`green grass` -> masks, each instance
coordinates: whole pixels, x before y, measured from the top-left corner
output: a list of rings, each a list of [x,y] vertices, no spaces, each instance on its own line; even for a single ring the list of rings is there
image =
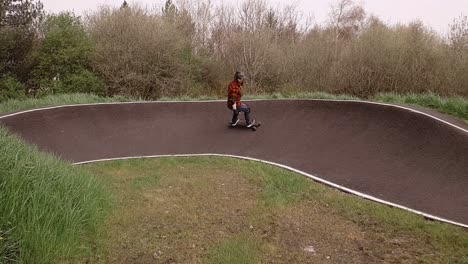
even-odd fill
[[[243,173],[243,175],[247,175],[249,180],[254,184],[262,186],[263,190],[263,195],[264,201],[267,206],[280,207],[285,207],[292,203],[296,202],[301,199],[302,199],[308,185],[308,180],[304,177],[290,177],[291,173],[286,170],[278,170],[277,168],[270,166],[265,166],[259,163],[253,162],[247,165],[239,165],[240,169]]]
[[[215,96],[207,95],[194,97],[186,95],[187,96],[169,97],[163,97],[158,99],[158,101],[195,101],[193,100],[200,101],[214,100],[218,100],[223,99]]]
[[[419,95],[407,95],[405,96],[393,94],[381,94],[371,99],[375,101],[389,103],[395,103],[420,106],[433,109],[468,121],[468,100],[462,97],[458,97],[444,98],[433,94]]]
[[[144,189],[149,188],[157,187],[159,183],[161,176],[161,172],[159,167],[154,168],[154,163],[147,159],[137,160],[139,159],[131,159],[129,160],[118,160],[111,163],[107,163],[105,162],[100,164],[98,174],[104,173],[109,170],[118,170],[122,174],[133,174],[137,176],[129,180],[129,186],[135,191],[139,191]],[[175,168],[178,165],[174,164]]]
[[[223,242],[219,245],[211,249],[209,253],[207,264],[253,264],[258,263],[257,256],[257,247],[256,243],[251,237],[247,236],[243,236],[233,237]]]
[[[275,93],[271,94],[251,95],[246,95],[245,98],[248,99],[318,99],[339,100],[359,100],[359,98],[351,96],[345,95],[334,95],[322,92],[304,92],[302,93]]]
[[[27,145],[17,138],[8,134],[5,129],[0,127],[0,183],[0,263],[8,263],[13,260],[22,263],[53,263],[74,258],[90,252],[97,228],[103,219],[110,200],[110,195],[99,181],[90,174],[77,167],[73,167],[58,159],[41,153],[33,147]]]

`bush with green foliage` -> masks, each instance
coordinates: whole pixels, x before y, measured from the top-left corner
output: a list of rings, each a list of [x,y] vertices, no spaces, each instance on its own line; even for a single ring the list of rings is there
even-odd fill
[[[103,82],[90,69],[90,65],[94,50],[94,44],[85,31],[79,17],[77,17],[70,13],[61,13],[61,14],[48,16],[44,27],[44,38],[36,56],[37,62],[37,66],[34,71],[34,80],[38,88],[38,94],[59,93],[89,92],[101,94],[103,90]]]
[[[11,75],[7,75],[3,77],[0,77],[0,102],[5,101],[11,99],[19,99],[26,98],[25,87],[24,85]]]
[[[98,95],[102,95],[105,86],[103,81],[97,75],[90,71],[85,69],[82,69],[77,72],[65,75],[60,78],[50,80],[46,79],[42,79],[40,83],[41,88],[35,92],[38,97],[50,94],[67,93],[90,93]]]

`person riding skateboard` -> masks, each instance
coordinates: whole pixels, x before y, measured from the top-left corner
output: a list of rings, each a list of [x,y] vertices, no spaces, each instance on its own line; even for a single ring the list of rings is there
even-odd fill
[[[245,104],[241,102],[242,92],[242,87],[245,77],[243,73],[239,71],[235,71],[234,80],[229,83],[228,90],[228,96],[227,105],[229,109],[233,111],[233,114],[231,124],[233,127],[237,125],[239,121],[238,116],[240,112],[244,112],[247,127],[251,127],[255,124],[255,120],[251,119],[250,115],[251,111],[249,107]]]

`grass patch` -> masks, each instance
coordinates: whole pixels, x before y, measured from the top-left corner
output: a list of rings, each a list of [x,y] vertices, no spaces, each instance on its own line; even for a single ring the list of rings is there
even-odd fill
[[[256,242],[252,240],[249,236],[241,236],[237,237],[230,238],[210,250],[208,259],[207,263],[214,264],[253,264],[258,263],[257,256],[256,247]]]
[[[157,100],[160,101],[195,101],[203,101],[214,100],[218,100],[225,99],[215,96],[207,95],[192,97],[194,96],[185,95],[184,96],[172,97],[162,97]]]
[[[101,263],[122,261],[142,263],[164,262],[193,263],[264,263],[301,263],[318,262],[375,263],[379,262],[400,263],[465,263],[468,258],[468,233],[462,228],[436,222],[427,221],[415,214],[381,205],[314,183],[302,176],[286,170],[261,163],[227,158],[195,157],[191,158],[166,158],[108,162],[86,165],[87,169],[103,178],[114,191],[120,205],[107,224],[108,235],[105,247],[101,248]],[[144,180],[142,187],[134,188],[134,183],[153,175],[158,180]]]
[[[304,198],[305,191],[308,185],[308,180],[303,177],[290,177],[290,173],[285,170],[278,170],[277,168],[270,166],[264,166],[264,164],[255,162],[251,162],[246,166],[241,166],[239,169],[246,178],[253,184],[260,186],[262,186],[263,190],[262,194],[265,205],[276,207],[284,207],[290,204],[298,201]]]
[[[110,194],[95,177],[79,168],[73,167],[58,159],[41,153],[35,148],[27,145],[17,138],[8,134],[5,129],[0,127],[0,183],[0,263],[18,262],[23,263],[55,263],[85,255],[90,253],[98,226],[102,222],[109,204]]]
[[[335,100],[359,100],[359,98],[347,95],[334,95],[322,92],[303,92],[299,93],[275,93],[271,94],[251,95],[246,95],[245,98],[248,99],[312,99]]]
[[[466,120],[468,120],[468,100],[462,97],[458,97],[444,98],[434,94],[418,95],[416,94],[403,96],[394,94],[380,94],[372,99],[379,102],[391,103],[395,103],[420,106],[437,110],[438,111],[444,113]]]

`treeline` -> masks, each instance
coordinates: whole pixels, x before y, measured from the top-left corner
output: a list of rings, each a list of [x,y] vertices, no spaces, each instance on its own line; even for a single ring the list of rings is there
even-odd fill
[[[146,99],[156,99],[163,96],[179,96],[224,95],[227,82],[235,70],[243,70],[248,77],[248,93],[287,93],[320,91],[337,94],[347,94],[365,98],[380,93],[391,92],[400,94],[429,92],[445,96],[468,96],[468,18],[462,15],[448,25],[449,33],[443,37],[419,22],[389,26],[377,17],[367,14],[365,9],[354,0],[337,0],[332,5],[328,22],[322,25],[306,23],[298,10],[293,5],[274,9],[261,0],[247,0],[236,6],[226,4],[215,5],[209,0],[182,0],[175,2],[167,0],[162,8],[151,9],[136,5],[131,6],[124,2],[120,8],[103,7],[81,18],[71,13],[45,14],[40,1],[20,0],[2,0],[0,7],[0,100],[26,96],[39,96],[52,93],[87,92],[108,96],[121,95]]]

